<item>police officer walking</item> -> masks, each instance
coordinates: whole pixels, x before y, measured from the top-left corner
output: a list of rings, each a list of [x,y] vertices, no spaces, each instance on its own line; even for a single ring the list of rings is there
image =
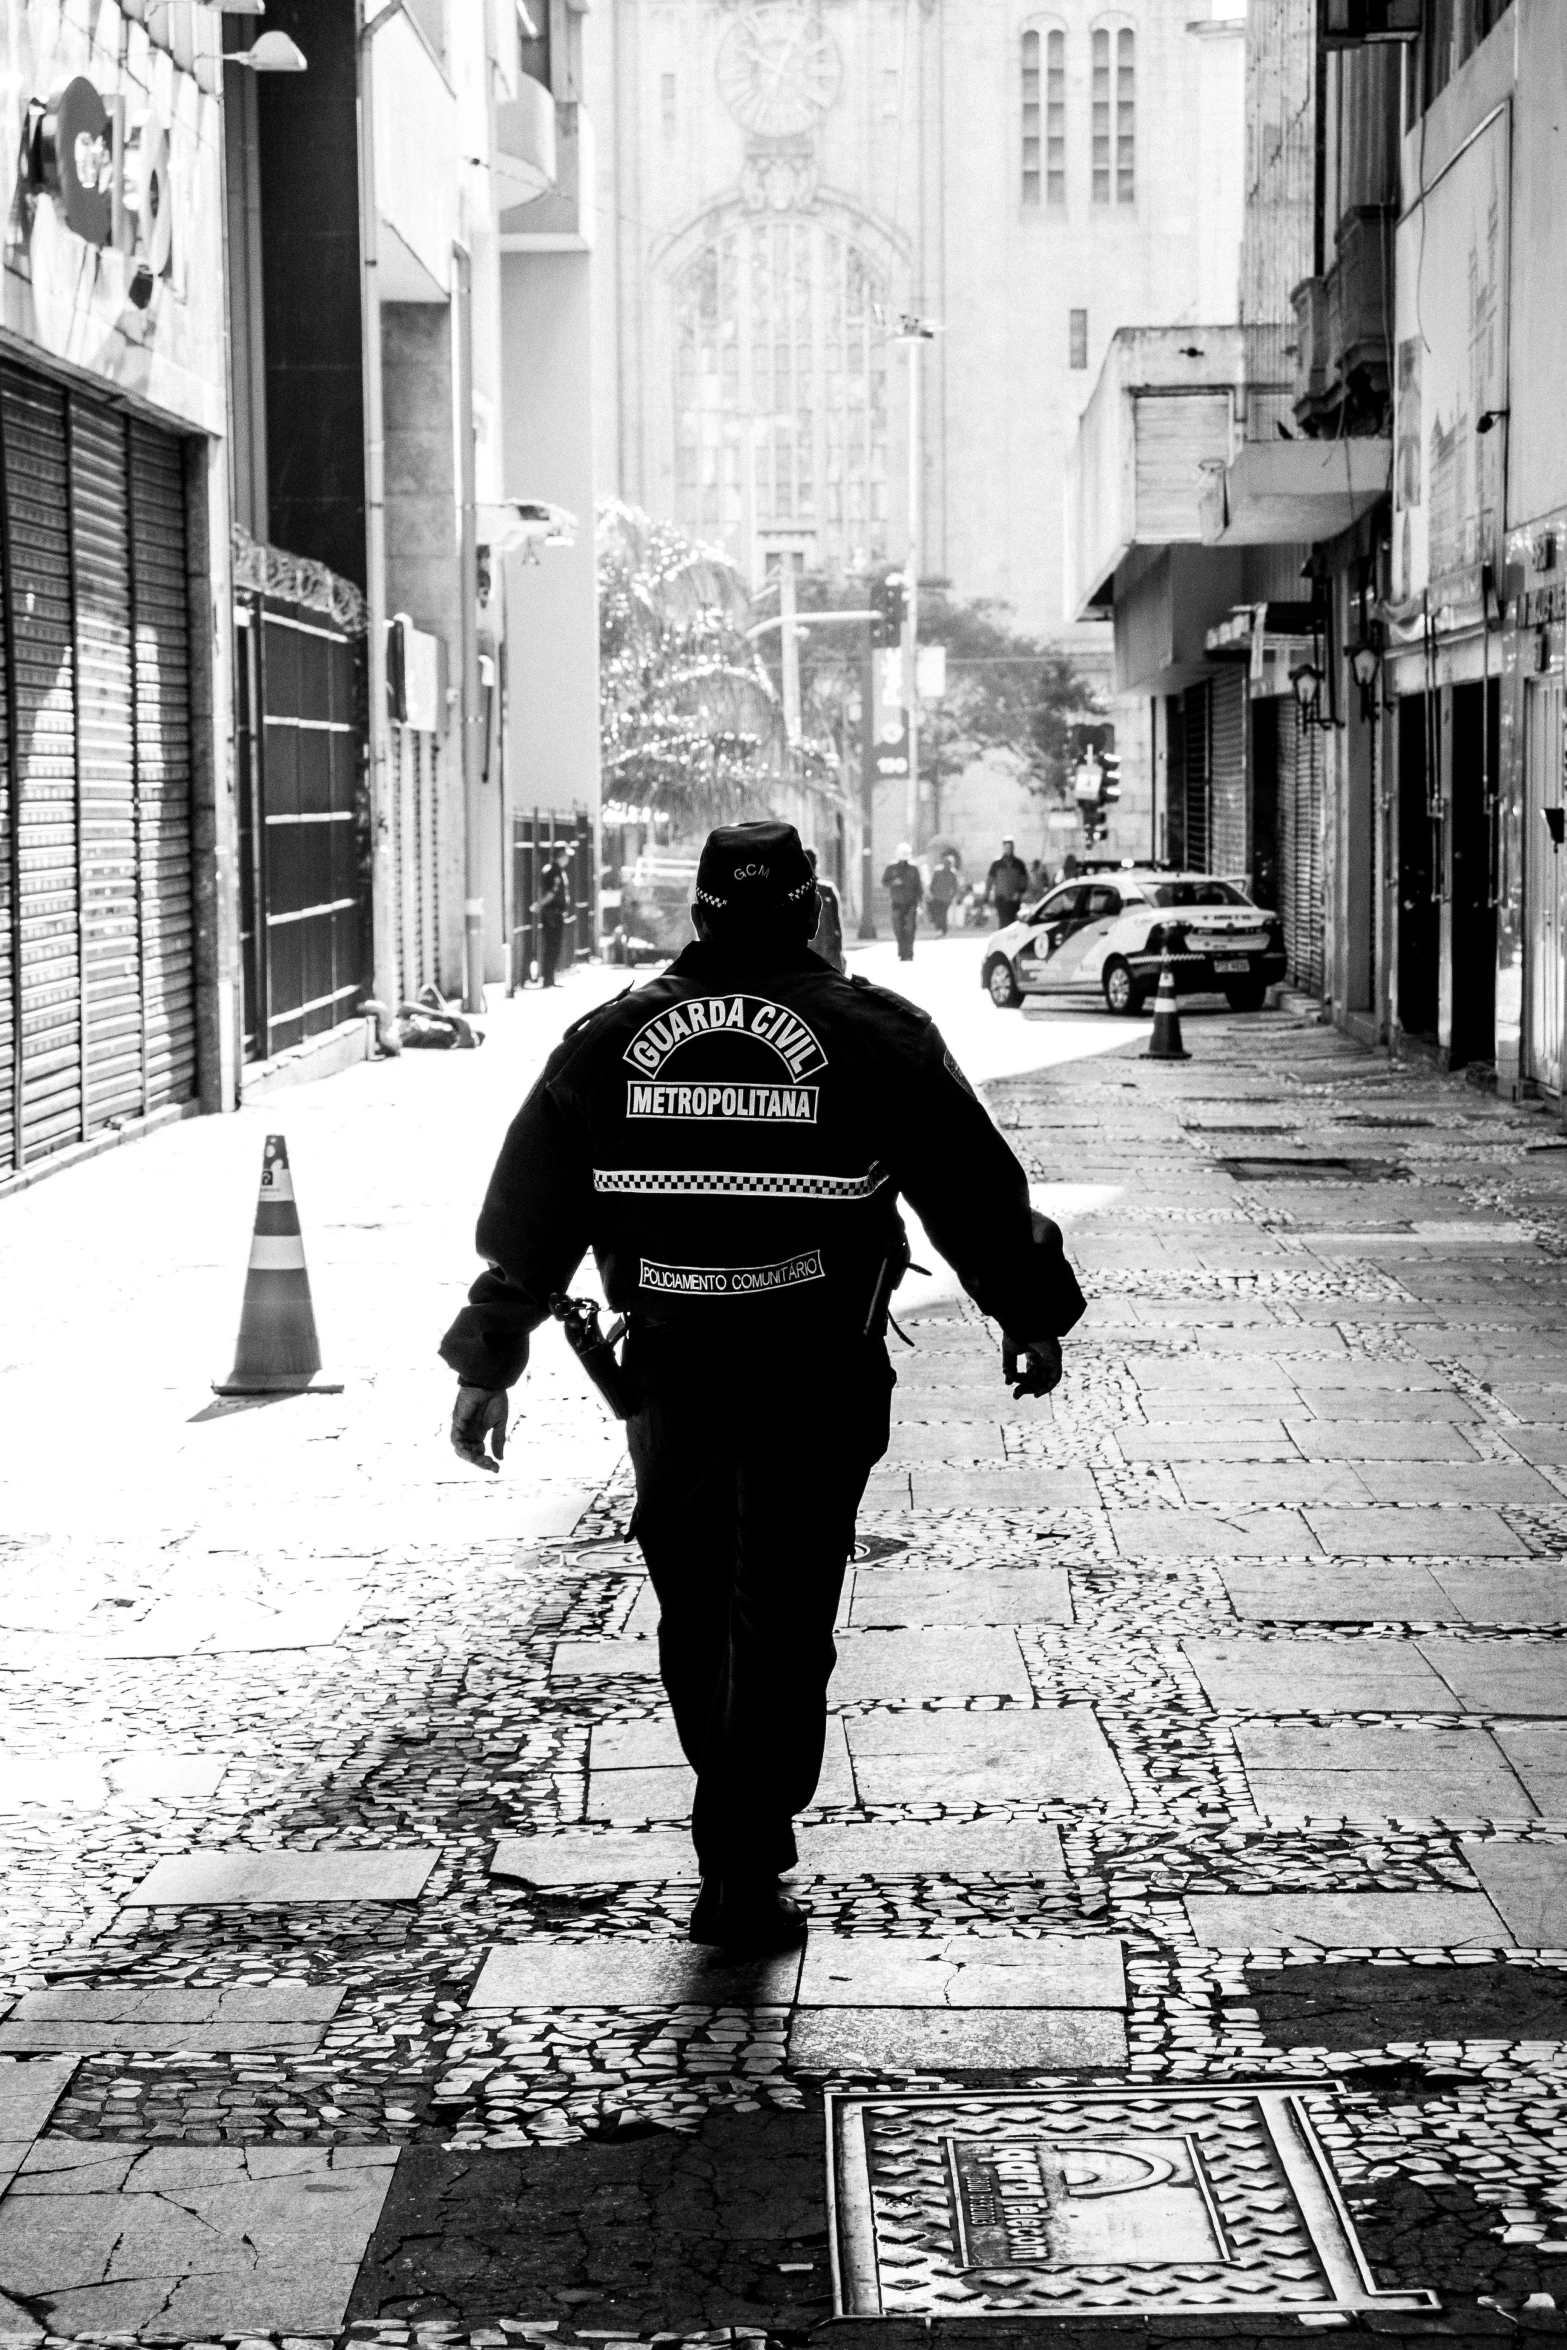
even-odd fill
[[[693,913],[697,937],[662,975],[587,1016],[568,1031],[507,1133],[478,1222],[477,1247],[488,1264],[440,1349],[460,1380],[451,1437],[461,1457],[489,1470],[504,1450],[508,1389],[526,1367],[530,1337],[591,1247],[610,1307],[629,1319],[621,1368],[637,1494],[633,1526],[660,1604],[659,1666],[683,1749],[697,1776],[692,1826],[702,1881],[691,1939],[749,1952],[802,1940],[807,1919],[778,1883],[796,1859],[792,1818],[812,1801],[822,1763],[835,1618],[866,1477],[888,1444],[891,1371],[884,1342],[888,1289],[908,1259],[897,1199],[905,1195],[973,1298],[1007,1333],[1006,1371],[1017,1395],[1044,1395],[1061,1377],[1060,1340],[1084,1309],[1055,1228],[1031,1213],[1025,1175],[924,1012],[897,995],[835,972],[809,949],[818,922],[818,888],[794,827],[774,821],[715,830],[700,857]]]

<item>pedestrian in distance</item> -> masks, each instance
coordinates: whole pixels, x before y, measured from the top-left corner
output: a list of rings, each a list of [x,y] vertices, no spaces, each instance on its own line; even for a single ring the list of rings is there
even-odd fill
[[[569,884],[564,865],[553,851],[547,859],[540,876],[540,894],[532,908],[540,923],[540,965],[541,983],[544,988],[554,988],[562,950],[564,926],[571,904]]]
[[[882,881],[889,894],[893,927],[900,960],[912,960],[919,907],[924,893],[923,878],[913,861],[911,844],[904,842],[898,844],[894,861],[884,869]]]
[[[696,938],[662,974],[569,1028],[507,1133],[480,1215],[476,1244],[487,1265],[439,1350],[459,1379],[451,1441],[462,1459],[491,1471],[504,1452],[509,1389],[527,1366],[529,1341],[592,1248],[609,1308],[628,1319],[624,1354],[604,1376],[626,1421],[637,1495],[632,1525],[660,1605],[659,1665],[682,1747],[697,1776],[692,1827],[701,1878],[690,1937],[742,1952],[784,1948],[803,1940],[808,1920],[778,1883],[796,1859],[793,1819],[814,1797],[823,1757],[835,1621],[865,1479],[889,1442],[888,1298],[909,1259],[898,1199],[905,1196],[973,1299],[1007,1332],[1001,1366],[1017,1397],[1048,1394],[1061,1378],[1061,1339],[1084,1311],[1057,1229],[1031,1210],[1025,1174],[924,1011],[893,992],[836,973],[812,952],[820,894],[794,827],[770,821],[713,831],[700,856],[693,911]]]
[[[931,879],[928,895],[929,910],[933,927],[939,935],[947,935],[949,917],[954,900],[958,897],[960,883],[954,851],[945,852]]]
[[[998,929],[1004,929],[1016,920],[1020,904],[1028,888],[1028,868],[1017,855],[1013,838],[1005,837],[1002,842],[1001,855],[989,865],[985,894],[995,909]]]
[[[821,919],[814,938],[811,943],[813,952],[837,972],[843,973],[846,968],[843,941],[841,906],[836,887],[821,878],[817,849],[808,846],[805,853],[816,881],[821,907]]]

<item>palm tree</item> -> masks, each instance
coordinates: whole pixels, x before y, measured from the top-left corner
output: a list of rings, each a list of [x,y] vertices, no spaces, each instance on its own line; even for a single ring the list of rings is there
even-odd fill
[[[750,596],[742,575],[725,553],[632,506],[611,499],[599,507],[596,538],[600,623],[602,761],[606,798],[666,810],[679,832],[695,833],[759,810],[766,785],[782,765],[785,747],[781,706],[765,668],[745,633]]]

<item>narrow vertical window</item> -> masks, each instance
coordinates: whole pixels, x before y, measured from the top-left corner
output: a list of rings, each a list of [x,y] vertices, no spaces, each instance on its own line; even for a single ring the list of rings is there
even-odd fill
[[[1047,201],[1054,206],[1064,206],[1066,199],[1065,33],[1060,30],[1051,30],[1047,39],[1046,113],[1046,173]]]
[[[671,134],[677,129],[677,88],[676,75],[672,72],[664,72],[661,76],[661,108],[662,128],[666,134]]]
[[[1041,90],[1040,35],[1035,29],[1023,33],[1021,47],[1021,199],[1024,205],[1038,205],[1041,200]]]
[[[1069,365],[1072,370],[1086,370],[1088,363],[1088,311],[1084,308],[1072,308],[1069,313]]]
[[[1095,30],[1092,35],[1091,64],[1091,149],[1093,202],[1107,204],[1111,201],[1112,122],[1111,37],[1107,30]]]
[[[1119,204],[1131,204],[1135,199],[1135,35],[1131,29],[1121,29],[1117,36],[1116,107],[1116,197]]]

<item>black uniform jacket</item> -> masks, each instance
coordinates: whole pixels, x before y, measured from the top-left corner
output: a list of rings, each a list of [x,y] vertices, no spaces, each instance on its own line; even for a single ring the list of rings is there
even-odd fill
[[[802,943],[751,961],[710,943],[692,943],[662,976],[600,1008],[569,1030],[509,1129],[480,1214],[476,1246],[489,1263],[440,1349],[461,1380],[493,1388],[511,1384],[527,1364],[527,1339],[591,1246],[611,1308],[730,1350],[737,1341],[795,1349],[862,1332],[884,1260],[903,1245],[896,1200],[902,1192],[979,1306],[1019,1339],[1064,1334],[1084,1309],[1053,1225],[1038,1239],[1023,1171],[924,1013],[897,995],[832,971]]]

